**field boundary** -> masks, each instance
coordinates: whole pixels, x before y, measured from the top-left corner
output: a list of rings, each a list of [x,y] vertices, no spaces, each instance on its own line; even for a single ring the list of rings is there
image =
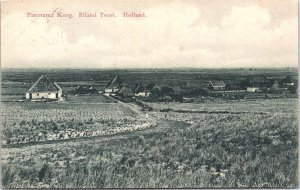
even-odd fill
[[[48,140],[34,141],[20,142],[8,144],[4,144],[2,143],[1,147],[4,148],[13,148],[27,146],[35,145],[39,144],[50,144],[60,142],[65,142],[77,140],[87,139],[91,139],[95,138],[104,137],[104,138],[109,137],[121,135],[126,135],[131,134],[138,131],[148,130],[146,129],[157,127],[157,123],[148,123],[150,124],[144,127],[138,128],[134,130],[131,129],[125,130],[122,132],[117,132],[112,130],[107,132],[107,134],[105,134],[97,135],[96,132],[94,136],[91,132],[91,134],[86,136],[75,137],[71,137],[59,139]]]

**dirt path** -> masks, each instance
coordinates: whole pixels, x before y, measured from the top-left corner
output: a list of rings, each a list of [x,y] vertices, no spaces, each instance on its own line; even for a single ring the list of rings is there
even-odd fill
[[[148,113],[146,112],[141,111],[141,107],[133,103],[125,103],[116,99],[113,99],[115,98],[108,96],[104,96],[111,99],[122,105],[127,108],[129,112],[133,113],[136,118],[139,119],[146,119],[153,120],[154,118],[152,117],[150,118]]]

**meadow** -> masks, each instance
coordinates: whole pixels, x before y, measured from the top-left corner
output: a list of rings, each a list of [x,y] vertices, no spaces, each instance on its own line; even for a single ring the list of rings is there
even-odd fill
[[[2,131],[1,135],[2,147],[1,152],[2,186],[8,188],[166,188],[296,188],[298,184],[298,103],[296,98],[290,98],[243,100],[236,101],[230,100],[211,99],[207,101],[190,103],[165,102],[145,102],[155,110],[143,112],[139,106],[133,103],[122,103],[100,95],[86,96],[67,96],[63,102],[26,102],[21,94],[23,88],[21,84],[15,86],[11,84],[19,83],[30,84],[29,78],[33,76],[34,72],[25,75],[19,73],[14,79],[14,75],[8,72],[4,78],[6,91],[2,95],[6,101],[1,102]],[[74,88],[81,77],[87,77],[82,83],[88,84],[92,75],[93,83],[102,82],[111,75],[111,71],[102,71],[103,75],[90,71],[89,75],[79,74],[83,71],[67,71],[48,72],[55,78],[62,81],[64,85]],[[292,71],[266,70],[275,78]],[[129,78],[135,75],[143,79],[144,72],[122,71]],[[223,76],[231,75],[247,76],[248,72],[238,70],[228,74],[223,71]],[[185,71],[173,71],[169,78],[180,76],[189,78]],[[221,71],[200,71],[209,76],[220,76]],[[163,77],[163,72],[148,71],[149,75]],[[14,92],[19,92],[19,101],[9,101],[15,98]],[[189,73],[190,77],[198,75],[199,71]],[[170,109],[169,112],[160,112],[164,109]],[[262,75],[267,71],[259,71]]]
[[[113,138],[83,139],[79,141],[68,141],[32,146],[4,148],[2,175],[3,186],[12,188],[21,187],[49,187],[60,188],[75,187],[79,188],[110,187],[214,187],[297,187],[297,116],[294,110],[296,100],[289,102],[290,109],[284,112],[260,114],[194,114],[182,115],[183,113],[169,113],[167,120],[157,119],[157,125],[168,130],[157,132],[131,131],[130,135],[117,135]],[[89,119],[85,114],[83,106],[82,119],[79,112],[68,114],[67,111],[62,112],[63,122],[68,117],[75,116],[78,121],[84,119],[87,123]],[[184,121],[184,117],[195,122],[192,124],[184,125],[171,120]],[[279,109],[276,105],[268,104],[273,107],[265,107],[266,110]],[[156,117],[164,113],[158,112],[151,112],[152,116]],[[14,134],[20,134],[19,128],[15,128]],[[119,125],[124,125],[127,123],[121,120]],[[239,108],[243,110],[245,105],[241,104]],[[85,123],[85,130],[91,127]],[[217,109],[210,104],[211,109]],[[41,130],[49,130],[45,128]]]
[[[208,101],[200,103],[181,103],[177,102],[159,103],[153,103],[147,102],[146,104],[152,107],[157,110],[170,109],[177,111],[189,112],[206,111],[210,112],[217,111],[226,111],[236,113],[242,113],[246,112],[253,113],[279,113],[290,112],[292,113],[297,111],[297,105],[294,98],[281,98],[279,99],[264,99],[248,100],[226,101]]]

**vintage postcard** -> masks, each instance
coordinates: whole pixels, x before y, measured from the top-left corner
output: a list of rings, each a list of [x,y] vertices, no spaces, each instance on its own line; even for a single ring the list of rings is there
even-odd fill
[[[1,189],[24,188],[298,188],[298,1],[292,0],[111,0],[1,0]]]

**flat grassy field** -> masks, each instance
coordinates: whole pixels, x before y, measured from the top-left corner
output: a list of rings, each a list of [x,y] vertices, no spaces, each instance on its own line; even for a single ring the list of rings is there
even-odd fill
[[[293,113],[297,111],[297,101],[295,101],[295,98],[282,98],[278,99],[264,99],[248,100],[226,101],[210,101],[199,103],[181,103],[177,102],[159,103],[153,103],[147,102],[146,104],[158,110],[167,109],[172,109],[175,111],[189,111],[193,112],[202,111],[225,111],[237,113],[249,112],[254,113],[287,113],[285,112]]]
[[[175,112],[169,114],[167,119],[157,119],[157,125],[167,130],[158,132],[146,132],[133,130],[129,133],[115,135],[111,137],[90,138],[73,141],[59,141],[29,146],[23,144],[13,147],[8,146],[2,149],[4,153],[2,157],[2,182],[5,187],[55,187],[59,188],[72,187],[168,187],[297,187],[297,133],[297,114],[293,109],[298,100],[289,100],[291,108],[285,112],[278,112],[278,107],[269,101],[263,102],[267,111],[274,109],[276,112],[263,114],[189,114],[188,120],[193,121],[192,125],[184,125],[179,122],[172,122],[172,120],[183,121],[186,116]],[[44,120],[54,119],[59,131],[64,131],[71,128],[80,131],[95,130],[108,127],[104,124],[98,125],[106,119],[96,114],[111,112],[107,107],[97,106],[97,111],[93,112],[93,107],[88,108],[81,105],[79,110],[69,109],[75,105],[70,104],[66,107],[62,105],[61,109],[56,105],[52,105],[47,108],[31,109],[36,105],[18,106],[9,105],[4,114],[9,114],[8,109],[14,109],[10,114],[17,116],[11,121],[7,120],[5,124],[4,135],[24,136],[43,131],[53,131],[52,126]],[[125,121],[115,119],[107,124],[112,128],[116,125],[126,125]],[[113,114],[127,114],[125,110],[121,111],[123,105],[115,104],[119,112]],[[206,108],[215,110],[220,105],[211,103]],[[151,112],[152,117],[164,117],[161,112]],[[128,114],[128,122],[135,123],[134,115]],[[245,110],[247,105],[241,103],[239,109]],[[82,122],[84,127],[77,126],[78,122]],[[40,120],[31,122],[35,118]],[[123,120],[125,115],[120,115]],[[7,125],[11,122],[15,125]],[[90,117],[92,120],[89,124]]]

